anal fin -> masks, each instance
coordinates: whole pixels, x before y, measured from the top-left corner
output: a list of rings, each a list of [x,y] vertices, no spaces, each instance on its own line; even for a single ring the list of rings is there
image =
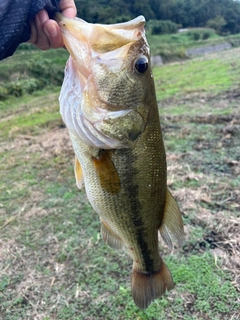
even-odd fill
[[[159,230],[162,237],[165,242],[172,251],[174,237],[177,241],[179,246],[182,244],[184,236],[183,223],[181,214],[178,206],[170,191],[167,188],[166,196],[166,200],[164,214],[163,220],[161,226]]]
[[[123,242],[110,228],[102,219],[101,222],[101,232],[103,240],[112,248],[117,249],[122,249],[124,248],[124,244]]]

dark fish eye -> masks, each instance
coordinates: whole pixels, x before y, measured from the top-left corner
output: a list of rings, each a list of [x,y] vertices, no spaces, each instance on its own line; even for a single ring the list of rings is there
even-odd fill
[[[144,57],[140,57],[135,61],[135,65],[134,65],[136,70],[137,70],[138,73],[142,74],[146,72],[148,68],[148,60],[147,58],[143,56]]]

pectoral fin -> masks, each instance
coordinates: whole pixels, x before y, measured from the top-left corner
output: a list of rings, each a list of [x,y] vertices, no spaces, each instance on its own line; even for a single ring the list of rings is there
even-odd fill
[[[113,232],[107,224],[107,223],[102,220],[101,221],[101,232],[103,240],[112,248],[115,249],[122,249],[124,248],[124,244],[122,240]]]
[[[79,161],[77,157],[75,155],[75,161],[74,170],[75,174],[76,182],[78,188],[81,189],[84,182],[84,179],[82,169]]]
[[[161,235],[163,239],[170,249],[172,249],[173,245],[173,241],[174,237],[177,241],[179,246],[180,245],[181,245],[184,236],[183,223],[181,214],[178,206],[175,200],[169,190],[167,189],[166,195],[166,199],[164,215],[163,220],[161,226],[159,230]]]
[[[120,179],[118,175],[118,173],[111,159],[109,151],[105,150],[101,150],[99,154],[99,157],[92,157],[95,168],[100,180],[101,187],[108,192],[112,194],[116,194],[119,193],[120,189]]]

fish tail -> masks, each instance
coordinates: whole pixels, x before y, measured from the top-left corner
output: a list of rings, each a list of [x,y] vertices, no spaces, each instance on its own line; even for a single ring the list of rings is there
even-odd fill
[[[174,286],[173,280],[170,271],[162,259],[160,270],[155,272],[145,272],[139,271],[133,267],[132,280],[132,293],[133,299],[136,305],[141,309],[146,309],[153,300],[159,297],[164,294],[167,290],[171,290]]]

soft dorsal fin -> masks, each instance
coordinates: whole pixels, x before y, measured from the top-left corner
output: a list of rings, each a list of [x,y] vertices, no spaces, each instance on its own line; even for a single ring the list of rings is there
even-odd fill
[[[173,245],[173,239],[175,238],[177,240],[179,247],[183,241],[184,234],[182,217],[178,206],[170,191],[167,188],[166,196],[166,200],[164,214],[163,220],[161,226],[159,230],[162,237],[165,242],[172,251]]]
[[[75,174],[76,182],[78,188],[81,189],[84,182],[84,179],[82,169],[79,161],[77,157],[75,155],[75,161],[74,170]]]

